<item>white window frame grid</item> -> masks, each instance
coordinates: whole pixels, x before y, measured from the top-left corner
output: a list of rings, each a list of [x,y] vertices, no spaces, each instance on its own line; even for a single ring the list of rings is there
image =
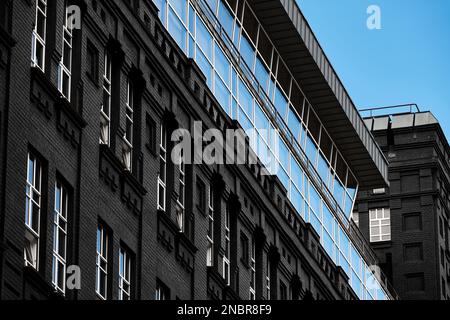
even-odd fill
[[[131,300],[131,258],[129,252],[125,248],[121,247],[119,253],[119,295],[118,300]]]
[[[165,124],[161,122],[160,133],[160,143],[159,147],[160,151],[159,153],[160,163],[160,172],[158,175],[157,203],[157,209],[164,211],[166,210],[166,197],[167,189],[166,191],[167,184],[166,186],[167,174],[167,133]],[[163,194],[163,203],[160,203],[161,191]]]
[[[214,194],[212,186],[210,184],[208,192],[208,221],[207,242],[207,266],[209,267],[213,266],[214,262],[213,260],[214,250],[214,198]]]
[[[265,60],[261,59],[265,66],[269,71],[269,79],[267,80],[273,83],[273,85],[268,87],[270,87],[271,93],[267,93],[272,103],[274,98],[275,87],[278,86],[285,97],[291,97],[292,88],[295,82],[299,92],[304,96],[303,109],[308,108],[308,115],[311,112],[315,112],[311,107],[304,94],[300,87],[293,78],[289,70],[273,44],[271,40],[267,35],[267,34],[259,23],[257,33],[257,43],[260,37],[260,32],[264,32],[264,33],[272,46],[272,51],[270,59],[271,61],[271,66],[269,67]],[[168,16],[168,7],[172,8],[173,11],[176,16],[180,21],[186,31],[185,47],[187,52],[190,50],[188,49],[189,43],[189,37],[192,36],[191,31],[186,24],[189,19],[189,8],[192,7],[197,20],[199,18],[203,21],[202,17],[198,15],[195,7],[191,5],[189,1],[186,1],[186,7],[185,9],[187,17],[185,19],[181,19],[177,12],[173,9],[171,5],[168,1],[165,1],[166,8],[165,12]],[[275,74],[278,74],[280,63],[283,63],[290,76],[289,93],[290,94],[286,94],[285,90],[280,84]],[[213,61],[206,56],[201,48],[200,49],[207,59],[211,67],[213,72],[211,82],[212,91],[214,92],[215,86],[215,76],[217,73],[215,70],[215,65],[214,60],[215,52],[214,48],[218,45],[220,47],[212,34],[212,42],[213,46],[212,55],[213,55],[212,59]],[[255,57],[260,56],[262,57],[257,46],[256,47],[252,39],[248,36],[247,31],[242,27],[238,28],[239,39],[241,39],[243,32],[249,40],[251,45],[255,48]],[[329,162],[327,157],[323,157],[328,161],[326,161],[330,168],[331,173],[327,177],[328,182],[327,184],[331,192],[333,188],[333,183],[334,179],[330,178],[330,175],[334,177],[335,173],[333,166]],[[347,180],[347,176],[344,183],[341,182],[346,192],[340,205],[344,212],[346,206],[345,201],[347,201],[347,195],[354,200],[354,197],[351,197],[346,184]],[[304,128],[309,132],[308,126],[305,124],[309,121],[306,119],[302,119],[305,117],[303,115],[299,117],[300,122],[300,126]],[[289,111],[289,106],[292,105],[290,98],[285,98],[288,101],[287,106],[288,112],[282,117],[286,121]],[[231,10],[235,23],[233,24],[233,28],[236,29],[236,23],[240,20],[236,18],[234,10]],[[234,104],[233,97],[233,90],[230,90],[231,94],[231,98],[230,100],[232,109]],[[340,154],[339,150],[335,146],[333,141],[331,139],[332,149],[333,149]],[[323,155],[319,142],[318,144],[313,137],[313,140],[317,146],[317,148]],[[319,119],[321,133],[323,129],[328,135],[328,133]],[[353,174],[347,163],[345,163],[347,171],[346,175],[348,175],[348,171]],[[217,17],[218,10],[219,6],[216,5],[214,14]],[[248,8],[255,17],[257,21],[258,20],[256,16],[251,8],[247,6],[244,7]],[[196,37],[193,37],[196,49],[198,46],[195,41]],[[251,71],[253,72],[255,63],[255,58]],[[314,162],[315,168],[317,167],[317,158]],[[230,9],[229,5],[225,2],[224,4]],[[277,53],[275,62],[275,56],[274,52]],[[196,52],[194,55],[194,59],[196,59]],[[236,115],[236,118],[239,119],[239,115]],[[165,20],[168,21],[167,15]],[[230,86],[227,84],[228,90]],[[233,63],[232,65],[231,69],[233,69]],[[204,24],[208,27],[207,23]],[[234,30],[233,33],[237,33]],[[276,80],[273,82],[272,79]],[[252,145],[254,146],[253,140]],[[244,8],[243,12],[246,10]],[[240,109],[238,107],[237,111]],[[302,139],[305,141],[307,139]]]
[[[310,106],[302,90],[291,74],[289,70],[270,39],[267,34],[258,21],[257,42],[259,41],[260,36],[260,32],[264,32],[272,47],[271,60],[271,66],[269,67],[260,53],[258,48],[248,34],[244,27],[239,27],[239,48],[241,43],[242,34],[244,34],[249,41],[255,52],[255,57],[260,56],[263,64],[269,71],[269,76],[268,81],[273,83],[271,86],[270,82],[268,87],[271,92],[268,92],[268,97],[272,103],[274,103],[275,95],[275,88],[278,86],[283,95],[286,97],[287,102],[287,111],[285,115],[281,115],[286,123],[289,112],[289,106],[292,105],[290,98],[294,84],[295,84],[305,99],[303,103],[303,109],[308,108],[308,118],[311,111],[317,116],[314,110]],[[289,94],[287,94],[281,85],[278,80],[278,73],[281,62],[290,75]],[[344,212],[347,199],[346,195],[350,196],[354,202],[355,197],[351,197],[346,184],[348,174],[350,173],[354,176],[345,160],[344,160],[347,170],[344,184],[341,182],[345,191],[342,202],[340,205]],[[327,157],[324,157],[331,171],[327,178],[328,182],[327,185],[332,193],[333,195],[333,185],[335,173],[335,168],[330,163]],[[307,124],[309,119],[304,119],[304,115],[299,117],[300,123],[306,130],[305,137],[302,137],[303,142],[305,143],[307,133],[310,133]],[[336,151],[340,155],[339,150],[335,146],[334,142],[331,140],[332,152]],[[312,135],[310,134],[319,151],[323,154],[320,144],[316,142]],[[320,126],[320,132],[325,131],[329,135],[319,118]],[[247,7],[257,20],[258,20],[256,16],[250,7],[246,5],[243,12],[243,15]],[[251,67],[251,72],[254,73],[256,58],[255,58]],[[313,164],[316,169],[318,160],[317,156]],[[217,17],[218,7],[216,5],[215,16]],[[234,10],[231,10],[235,18],[235,21],[237,21]],[[305,148],[304,144],[300,144],[302,148]],[[306,115],[306,110],[302,112]],[[214,35],[212,40],[215,42]],[[236,28],[236,22],[233,27]],[[274,52],[276,52],[276,60]],[[271,81],[275,78],[275,82]],[[355,196],[357,191],[356,189]]]
[[[225,218],[225,252],[223,258],[223,277],[226,282],[227,285],[229,286],[231,282],[230,273],[230,254],[231,249],[230,232],[230,213],[228,208],[226,209]]]
[[[110,145],[110,133],[111,111],[111,98],[112,76],[112,68],[111,57],[108,51],[105,51],[104,58],[103,88],[103,98],[100,113],[100,144]],[[105,106],[105,102],[109,105]]]
[[[166,295],[165,288],[159,283],[158,282],[156,287],[155,294],[155,300],[157,301],[161,301],[168,300],[168,297]]]
[[[269,256],[270,255],[266,254],[266,286],[265,284],[266,290],[266,298],[267,300],[271,300],[271,291],[270,274],[270,261]]]
[[[127,78],[127,99],[125,109],[125,127],[124,140],[123,138],[125,144],[123,150],[123,158],[124,164],[127,170],[131,172],[132,171],[133,153],[134,129],[134,106],[135,108],[134,86],[131,79]]]
[[[97,236],[100,236],[100,252],[97,247],[96,270],[96,293],[102,300],[106,300],[108,296],[108,257],[109,245],[108,240],[109,242],[109,236],[107,230],[101,225],[99,225],[97,231]],[[100,291],[100,277],[104,277],[105,289],[104,295]],[[102,264],[104,264],[104,268],[103,269]],[[97,239],[98,244],[99,239]]]
[[[25,266],[29,266],[37,270],[39,269],[40,230],[41,210],[41,201],[42,196],[41,192],[42,184],[42,170],[43,170],[41,161],[33,154],[29,152],[27,159],[27,170],[26,193],[26,201],[25,224],[26,228],[25,235],[25,239],[27,244],[24,248],[24,260]],[[32,181],[29,180],[31,174]],[[36,207],[37,212],[34,211]]]
[[[329,168],[329,172],[326,181],[331,191],[333,190],[334,177],[336,177],[341,183],[345,192],[343,196],[342,203],[339,203],[344,212],[347,199],[346,195],[350,196],[354,203],[354,197],[351,197],[346,186],[349,174],[352,174],[351,170],[345,162],[347,169],[345,180],[346,178],[346,183],[342,183],[341,179],[337,175],[335,170],[335,166],[331,164],[328,158],[324,154],[321,148],[319,143],[315,140],[313,136],[310,132],[307,125],[304,123],[308,123],[311,112],[315,112],[310,106],[307,102],[305,97],[303,105],[303,109],[308,108],[308,115],[307,119],[304,119],[304,116],[299,116],[296,109],[294,110],[300,121],[299,125],[305,129],[304,137],[302,137],[303,143],[300,143],[301,148],[305,148],[306,141],[306,137],[309,135],[316,146],[317,151],[321,153]],[[287,95],[282,87],[277,80],[272,88],[269,88],[272,90],[272,94],[268,93],[270,99],[273,102],[275,98],[275,87],[278,86],[284,96],[289,96],[290,97],[292,90],[294,80],[291,79],[289,91],[291,92]],[[281,164],[281,166],[287,174],[292,182],[290,168],[285,168],[282,164],[276,151],[274,154],[272,149],[271,151],[271,156],[278,160],[273,164],[277,166]],[[271,62],[272,65],[276,64],[276,72],[277,74],[281,62],[282,62],[287,70],[287,68],[282,60],[278,54],[277,59],[274,63],[274,47],[272,47]],[[271,67],[266,64],[265,60],[261,58],[261,60],[264,65],[269,71],[269,82],[273,78],[277,79],[274,74]],[[248,35],[244,28],[242,28],[244,33],[251,43],[251,44],[255,49],[256,54],[262,57],[259,53],[258,49]],[[287,108],[288,108],[286,115],[283,115],[283,119],[286,120],[290,111],[289,108],[291,104],[290,99],[287,98],[288,104]],[[323,126],[321,122],[320,125],[319,141],[324,131],[329,136]],[[340,152],[335,148],[334,142],[330,141],[332,142],[331,149],[332,155],[336,151],[340,156]],[[316,151],[316,158],[313,164],[316,169],[318,166],[318,154]],[[260,32],[266,32],[259,26],[258,28],[257,39],[259,39]],[[256,59],[254,59],[254,64],[252,67],[252,71],[256,63]],[[334,157],[333,162],[336,163],[337,157]],[[290,155],[291,160],[296,158],[292,155]],[[284,140],[282,136],[278,135],[278,138]],[[304,97],[303,91],[299,88],[300,91]],[[255,109],[255,103],[253,100],[253,106]],[[287,189],[290,195],[290,188]],[[270,39],[266,33],[266,37],[270,40]],[[270,150],[271,145],[272,144],[268,144]],[[306,111],[303,112],[306,114]]]
[[[31,65],[40,69],[45,73],[45,55],[46,49],[47,19],[47,0],[36,0],[35,24],[32,35],[32,42]],[[42,15],[43,19],[44,19],[43,24],[44,29],[43,32],[43,36],[39,34],[37,29],[38,27],[38,23],[39,15]],[[37,56],[38,53],[37,50],[38,45],[42,46],[42,56],[40,57]],[[39,58],[42,59],[42,65],[39,65]],[[43,8],[39,6],[42,4]]]
[[[65,17],[65,21],[63,26],[62,39],[62,56],[59,64],[58,81],[58,89],[64,98],[65,97],[69,102],[71,99],[71,92],[72,70],[73,42],[73,30],[72,26],[69,26],[69,15],[68,8],[66,8]],[[66,65],[64,60],[66,56],[67,55],[68,57],[69,61],[66,62],[70,65]],[[68,92],[66,94],[64,91],[66,84]],[[68,83],[65,83],[65,75],[67,78]],[[69,51],[68,56],[66,49]]]
[[[252,237],[251,249],[250,266],[251,273],[251,277],[249,291],[249,296],[250,300],[256,300],[256,293],[255,289],[256,283],[256,248],[255,241]]]
[[[206,59],[211,68],[211,74],[207,79],[211,79],[211,90],[215,95],[217,75],[227,89],[229,94],[228,105],[224,108],[231,116],[231,112],[233,101],[233,91],[231,87],[232,70],[233,65],[227,55],[222,48],[220,43],[216,41],[214,37],[209,30],[208,25],[202,17],[198,15],[196,8],[190,4],[190,1],[186,1],[186,15],[185,19],[182,19],[177,11],[173,7],[167,0],[164,3],[165,8],[164,12],[165,14],[164,23],[167,29],[169,29],[169,11],[171,10],[182,25],[186,32],[184,43],[185,49],[185,53],[196,61],[197,61],[198,49]],[[211,57],[208,56],[196,41],[197,37],[197,26],[196,28],[197,19],[200,19],[210,34],[212,39],[211,44]],[[216,54],[215,52],[216,48],[222,51],[229,64],[229,68],[228,72],[229,78],[229,84],[225,81],[216,69],[215,65]],[[190,7],[194,15],[193,21],[194,25],[191,29],[188,25],[189,21]],[[190,48],[191,43],[190,40],[192,37],[194,48]]]
[[[378,208],[374,209],[369,209],[369,221],[370,241],[371,243],[387,241],[391,241],[391,221],[390,208]],[[387,233],[382,231],[384,227],[389,227],[389,232]],[[377,232],[375,234],[373,229],[377,229]]]
[[[249,6],[245,6],[245,7],[242,13],[244,14],[247,7],[254,16],[258,22],[257,43],[259,42],[260,32],[264,32],[265,36],[269,41],[272,47],[271,60],[271,66],[269,66],[263,58],[257,45],[253,41],[243,26],[239,29],[241,29],[239,37],[240,39],[242,36],[242,32],[244,32],[247,38],[255,49],[255,57],[261,56],[261,60],[264,64],[264,65],[269,71],[269,76],[268,81],[272,81],[272,79],[276,79],[273,87],[269,86],[272,92],[268,94],[269,98],[273,103],[275,88],[277,85],[285,96],[288,102],[288,107],[292,104],[290,100],[293,85],[295,84],[305,99],[304,98],[303,109],[308,108],[309,112],[313,112],[317,116],[316,112],[311,108],[309,108],[310,104],[308,102],[305,94],[292,75],[281,56],[275,48],[276,48],[272,41],[263,28],[258,20],[257,16]],[[278,80],[278,74],[280,63],[283,63],[290,76],[289,94],[287,95],[285,91],[281,85]],[[301,122],[300,126],[302,123],[307,130],[308,128],[307,124],[309,120],[304,119],[304,115],[300,115],[299,118]],[[332,140],[332,148],[337,150],[336,151],[340,154],[339,150],[335,146],[334,142]],[[323,125],[319,120],[321,127],[321,133],[323,129],[329,136],[329,135]],[[256,63],[256,58],[255,58],[253,67],[252,65],[251,70],[254,74],[254,67]],[[321,152],[320,144],[315,141],[315,142]],[[234,8],[231,11],[235,17],[236,17]],[[347,163],[345,163],[349,171],[352,172]],[[277,58],[275,62],[274,56],[275,58],[274,51]],[[283,115],[283,119],[287,117],[287,115]],[[274,74],[273,68],[276,69]],[[297,110],[294,109],[298,116]],[[216,17],[217,15],[217,9],[216,11]],[[325,159],[329,159],[326,156]],[[331,169],[333,167],[330,165]],[[275,73],[277,74],[275,77]],[[228,5],[227,3],[224,4]]]
[[[65,276],[66,276],[67,240],[68,209],[69,203],[69,193],[65,186],[61,183],[57,181],[55,188],[55,202],[54,209],[53,232],[53,238],[52,283],[56,290],[64,294],[66,289]],[[62,266],[63,277],[62,286],[58,283],[61,276],[59,266]],[[61,242],[64,242],[63,253],[59,250]]]
[[[179,192],[178,196],[177,203],[179,207],[177,210],[177,222],[181,233],[185,231],[185,222],[184,224],[185,216],[185,199],[186,179],[185,166],[184,159],[183,150],[181,150],[180,158],[179,171]]]

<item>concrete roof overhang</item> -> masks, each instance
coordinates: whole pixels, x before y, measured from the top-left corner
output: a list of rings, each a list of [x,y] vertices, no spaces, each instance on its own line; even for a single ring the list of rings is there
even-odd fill
[[[321,47],[305,18],[294,0],[253,0],[249,3],[280,54],[307,97],[358,180],[360,189],[368,189],[388,186],[388,162],[365,124],[343,85]]]

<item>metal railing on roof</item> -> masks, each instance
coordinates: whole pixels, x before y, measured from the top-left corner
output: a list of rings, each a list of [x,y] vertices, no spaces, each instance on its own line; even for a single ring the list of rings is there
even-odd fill
[[[409,103],[411,104],[404,104],[388,106],[377,107],[367,108],[360,109],[359,111],[363,117],[374,117],[379,116],[393,115],[398,114],[413,113],[417,113],[421,112],[417,104],[413,103]],[[393,112],[386,112],[386,110],[396,110]],[[402,111],[397,111],[397,109],[402,109]],[[364,113],[368,113],[366,114],[368,115],[364,116]]]
[[[354,244],[359,250],[364,260],[378,265],[378,260],[374,251],[367,245],[365,240],[359,229],[353,231],[349,220],[333,196],[327,185],[320,176],[317,170],[308,158],[305,152],[294,137],[285,122],[280,115],[251,70],[249,68],[218,19],[212,12],[205,0],[196,0],[197,8],[207,19],[213,31],[217,33],[219,39],[225,42],[226,46],[235,62],[239,66],[247,81],[251,84],[250,88],[255,92],[254,96],[262,100],[262,106],[268,113],[271,119],[281,130],[287,143],[291,145],[292,154],[309,174],[310,179],[322,193],[325,202],[328,201],[328,204],[336,213],[335,217],[345,226],[350,236],[356,237],[359,241],[355,241]],[[398,295],[390,284],[385,274],[380,270],[379,274],[375,274],[375,276],[384,288],[388,296],[392,299],[398,299]],[[308,98],[304,96],[305,100],[309,103]]]

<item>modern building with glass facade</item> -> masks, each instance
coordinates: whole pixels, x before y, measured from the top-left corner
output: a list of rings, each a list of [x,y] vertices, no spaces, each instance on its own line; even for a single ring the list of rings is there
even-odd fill
[[[371,281],[371,270],[347,232],[358,187],[358,181],[311,104],[277,48],[261,23],[250,1],[207,0],[203,1],[155,0],[161,21],[185,54],[196,62],[206,77],[208,86],[229,116],[239,121],[240,125],[250,133],[250,145],[270,171],[277,175],[285,188],[292,204],[305,221],[311,224],[321,237],[321,243],[334,262],[345,270],[356,293],[362,299],[385,299],[386,294],[380,287],[369,290],[365,283]],[[316,187],[312,180],[318,181],[321,191]],[[294,3],[292,10],[298,10]]]
[[[397,298],[377,267],[377,258],[351,218],[357,192],[387,187],[387,162],[317,41],[295,1],[193,0],[54,1],[36,0],[29,3],[7,1],[1,4],[1,13],[8,17],[1,29],[2,44],[7,54],[2,68],[1,91],[1,176],[1,298],[55,297],[73,299],[344,299],[385,300]],[[258,157],[257,165],[176,165],[170,161],[172,132],[180,127],[192,131],[194,121],[201,121],[206,128],[244,128],[248,145]],[[69,290],[63,276],[72,265],[82,269],[82,289]],[[80,29],[71,24],[74,13],[79,15]],[[30,18],[15,18],[18,12],[29,12]],[[29,83],[30,87],[18,84],[17,76]],[[25,249],[18,246],[25,232]],[[10,289],[20,282],[23,291]],[[17,212],[25,212],[25,220],[19,219]],[[29,128],[24,135],[18,128]],[[17,111],[17,105],[28,106]]]

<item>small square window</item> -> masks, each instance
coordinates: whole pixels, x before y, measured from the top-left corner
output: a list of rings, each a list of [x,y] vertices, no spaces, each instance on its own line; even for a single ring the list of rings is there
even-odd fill
[[[421,261],[423,260],[423,246],[420,242],[415,244],[405,244],[404,247],[404,261],[406,262]]]
[[[419,213],[413,213],[411,214],[407,214],[403,216],[403,231],[415,231],[422,230],[422,223],[421,214]]]
[[[424,276],[423,272],[418,274],[407,274],[406,277],[406,283],[407,291],[410,292],[419,292],[424,291],[425,287]]]

